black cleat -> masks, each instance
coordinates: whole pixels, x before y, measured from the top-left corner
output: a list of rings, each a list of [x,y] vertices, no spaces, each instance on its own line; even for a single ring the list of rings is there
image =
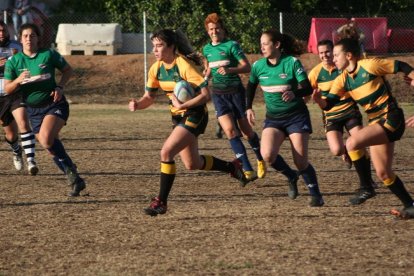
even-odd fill
[[[407,207],[401,210],[397,210],[395,209],[391,210],[391,214],[397,217],[397,218],[404,219],[413,219],[414,217],[414,206],[409,206],[411,207]]]
[[[371,198],[377,195],[374,189],[371,189],[361,188],[357,190],[354,196],[349,199],[350,204],[353,205],[359,205],[363,203],[370,198]]]
[[[299,179],[299,176],[297,171],[293,171],[295,172],[295,176],[292,178],[288,180],[288,189],[289,187],[288,193],[288,197],[292,199],[296,199],[299,194],[298,191],[297,183]]]
[[[85,189],[86,187],[85,181],[80,177],[78,176],[73,185],[72,186],[72,190],[69,194],[70,197],[75,197],[79,196],[81,191]]]
[[[167,205],[163,202],[157,197],[153,198],[151,203],[149,207],[145,208],[144,209],[144,213],[151,216],[155,216],[165,214],[167,211]]]
[[[235,178],[236,179],[240,182],[240,186],[242,187],[246,186],[246,185],[249,181],[246,177],[243,171],[242,166],[240,160],[236,158],[231,162],[233,169],[234,170],[230,173],[231,177]]]
[[[310,207],[322,207],[324,205],[324,201],[322,197],[323,196],[313,196],[312,195],[311,200],[309,204]]]

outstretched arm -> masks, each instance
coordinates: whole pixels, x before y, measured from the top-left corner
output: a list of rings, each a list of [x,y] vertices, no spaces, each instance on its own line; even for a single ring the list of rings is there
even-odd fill
[[[129,109],[130,111],[134,111],[147,108],[148,107],[153,104],[155,100],[156,94],[153,92],[146,91],[144,95],[138,100],[134,98],[129,100]]]

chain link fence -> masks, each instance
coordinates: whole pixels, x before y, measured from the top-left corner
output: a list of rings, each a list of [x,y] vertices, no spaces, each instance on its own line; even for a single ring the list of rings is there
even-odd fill
[[[265,29],[271,28],[275,28],[291,35],[307,44],[310,36],[312,22],[312,18],[340,18],[344,19],[351,16],[342,14],[320,15],[312,15],[314,16],[284,13],[279,13],[267,18],[260,18],[259,14],[256,19],[259,23],[254,24],[247,19],[243,24],[235,25],[231,24],[231,19],[224,18],[230,37],[235,40],[239,41],[243,48],[248,53],[259,53],[259,40],[261,32]],[[160,28],[171,28],[175,29],[179,28],[185,32],[188,36],[195,49],[199,50],[209,39],[204,28],[204,18],[187,22],[174,17],[168,18],[146,14],[146,23],[143,14],[130,15],[132,16],[128,19],[134,26],[135,33],[142,33],[145,25],[148,34]],[[387,14],[378,16],[386,19],[386,34],[383,35],[387,41],[382,40],[380,43],[389,43],[387,53],[409,53],[414,52],[414,12],[407,12],[403,13]],[[88,23],[92,24],[99,23],[118,23],[122,26],[122,22],[113,22],[108,14],[76,14],[61,14],[51,15],[46,18],[36,20],[44,32],[44,46],[52,46],[54,45],[59,24],[65,23],[70,24]],[[351,15],[356,18],[367,18],[366,14]],[[126,45],[122,48],[130,49],[132,45]],[[123,43],[134,43],[127,40]],[[402,47],[395,47],[395,43],[401,46]],[[150,46],[146,51],[151,51]],[[122,50],[118,53],[123,54]]]

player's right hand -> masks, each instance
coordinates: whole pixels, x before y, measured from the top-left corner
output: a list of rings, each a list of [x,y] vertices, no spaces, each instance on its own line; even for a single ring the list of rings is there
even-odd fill
[[[254,109],[248,109],[246,110],[246,114],[249,124],[253,127],[255,124],[255,114],[253,110]]]
[[[129,107],[129,110],[133,112],[137,110],[138,108],[138,103],[136,99],[130,99],[128,107]]]
[[[312,95],[312,99],[315,103],[319,103],[320,102],[322,98],[322,94],[320,90],[321,89],[314,89]]]

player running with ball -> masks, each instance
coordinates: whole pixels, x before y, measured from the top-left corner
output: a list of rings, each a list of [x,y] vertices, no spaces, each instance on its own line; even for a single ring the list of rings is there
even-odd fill
[[[209,155],[200,155],[198,147],[198,136],[205,131],[208,121],[208,113],[206,104],[210,98],[210,93],[203,77],[196,69],[192,62],[198,62],[183,42],[187,40],[180,33],[168,29],[164,29],[154,33],[151,38],[153,46],[153,52],[157,61],[151,67],[149,71],[145,94],[138,100],[132,99],[129,104],[129,109],[133,111],[147,108],[154,103],[158,89],[162,89],[170,100],[170,109],[174,128],[164,143],[160,152],[161,160],[160,187],[159,195],[153,199],[149,207],[143,210],[147,215],[154,216],[167,213],[167,200],[176,175],[176,165],[174,159],[178,153],[187,170],[215,170],[230,173],[232,177],[238,179],[243,186],[248,182],[243,173],[240,162],[237,158],[232,162],[227,162]],[[176,83],[182,80],[189,82],[195,90],[197,96],[183,103],[179,102],[173,93]]]

